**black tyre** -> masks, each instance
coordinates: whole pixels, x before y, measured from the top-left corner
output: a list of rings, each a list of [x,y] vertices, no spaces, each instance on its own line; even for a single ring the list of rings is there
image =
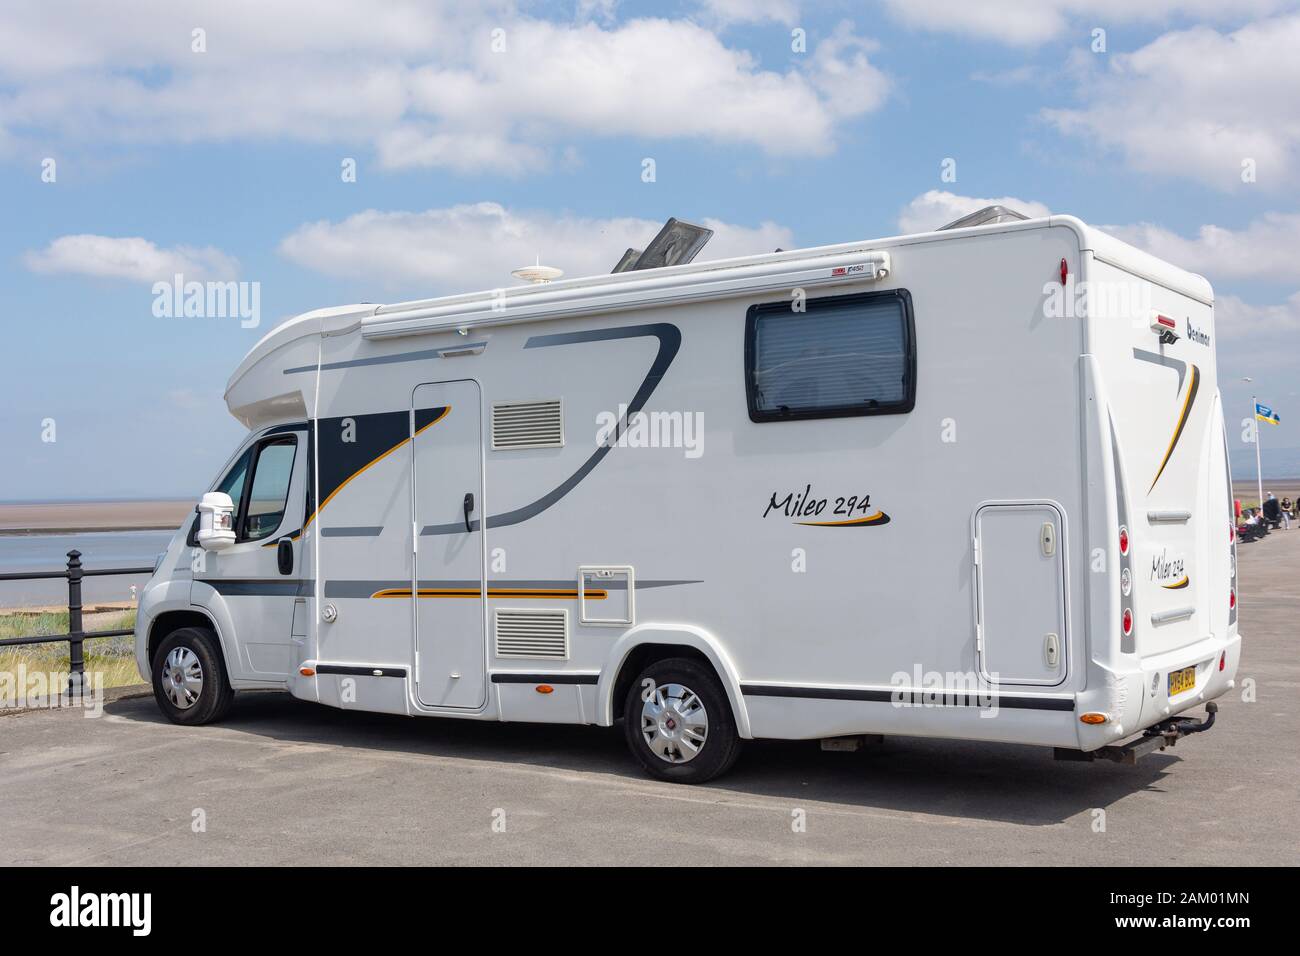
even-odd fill
[[[234,692],[229,683],[215,633],[205,628],[185,627],[173,632],[163,639],[155,652],[152,663],[152,682],[156,700],[163,714],[174,723],[186,725],[206,724],[220,720],[228,710],[234,698]]]
[[[690,659],[674,658],[651,664],[641,672],[629,689],[624,708],[624,729],[629,748],[644,768],[653,776],[666,781],[690,784],[703,783],[727,771],[739,755],[741,743],[727,694],[710,667]]]

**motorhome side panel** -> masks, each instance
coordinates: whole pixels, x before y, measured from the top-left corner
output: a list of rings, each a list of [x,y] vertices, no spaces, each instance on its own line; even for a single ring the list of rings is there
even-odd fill
[[[1017,704],[992,721],[965,707],[898,708],[875,699],[895,686],[949,690],[966,687],[981,665],[976,644],[972,515],[981,503],[1050,500],[1059,508],[1064,596],[1081,585],[1081,563],[1070,558],[1070,517],[1080,510],[1078,388],[1079,324],[1045,317],[1044,290],[1065,258],[1077,266],[1077,246],[1068,230],[1045,230],[911,245],[896,253],[897,270],[886,283],[848,284],[834,294],[907,290],[915,313],[916,407],[901,414],[751,421],[746,395],[745,336],[749,307],[783,299],[770,295],[598,318],[497,328],[482,355],[456,361],[482,383],[489,418],[499,403],[557,400],[563,403],[563,447],[486,449],[489,554],[500,552],[505,572],[488,571],[499,584],[573,581],[579,565],[634,567],[637,625],[662,633],[703,631],[740,674],[755,736],[800,737],[879,730],[1060,742],[1074,739],[1068,699],[1082,672],[1083,627],[1075,611],[1060,638],[1052,700],[1033,707],[1040,684],[1004,688]],[[595,673],[619,665],[609,654],[620,629],[571,621],[563,660],[523,662],[498,655],[495,600],[488,602],[491,667]],[[605,452],[596,444],[601,425],[642,402],[647,413]],[[836,348],[831,331],[809,319],[806,354]],[[1033,637],[1035,653],[1044,653],[1047,627]],[[516,598],[510,603],[540,608],[540,599]],[[1030,553],[1040,547],[1037,532],[1022,545]]]

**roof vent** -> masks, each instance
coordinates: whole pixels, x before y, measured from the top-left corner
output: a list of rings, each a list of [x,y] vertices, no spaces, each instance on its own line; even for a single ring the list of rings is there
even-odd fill
[[[512,271],[511,276],[535,284],[545,284],[561,277],[564,273],[561,269],[541,265],[539,256],[534,266],[526,266]]]
[[[713,235],[713,230],[671,217],[643,251],[630,248],[625,252],[614,269],[614,273],[642,270],[687,264],[695,258]]]
[[[940,227],[939,231],[1022,220],[1026,220],[1030,217],[1001,205],[989,205]]]

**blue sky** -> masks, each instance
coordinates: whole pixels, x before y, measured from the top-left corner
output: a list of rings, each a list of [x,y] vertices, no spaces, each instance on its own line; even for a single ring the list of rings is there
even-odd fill
[[[266,330],[299,311],[356,301],[391,301],[500,285],[534,254],[572,275],[610,269],[626,245],[645,241],[668,215],[714,224],[713,256],[869,238],[939,225],[987,199],[1077,215],[1211,279],[1218,295],[1220,378],[1233,422],[1248,411],[1247,374],[1284,422],[1264,433],[1266,468],[1295,474],[1300,356],[1300,97],[1300,13],[1296,3],[1153,0],[1140,6],[1113,0],[924,0],[813,4],[787,0],[716,0],[683,4],[358,2],[334,0],[207,4],[155,0],[119,5],[17,0],[0,13],[0,297],[8,339],[0,430],[5,455],[0,500],[198,494],[242,433],[220,400],[230,370]],[[236,318],[156,318],[151,285],[181,269],[188,278],[259,282],[261,326],[243,329]],[[342,181],[343,159],[356,160],[356,182]],[[956,160],[956,181],[940,179],[944,159]],[[655,160],[655,181],[642,181],[644,159]]]

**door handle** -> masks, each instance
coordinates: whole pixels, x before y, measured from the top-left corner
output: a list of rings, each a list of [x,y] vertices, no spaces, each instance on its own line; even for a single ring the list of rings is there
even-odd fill
[[[464,497],[463,504],[465,523],[465,530],[468,532],[472,531],[470,517],[474,509],[474,495],[471,493],[466,493]]]
[[[277,560],[278,570],[281,575],[288,575],[292,573],[294,562],[293,542],[291,537],[280,538],[277,544]]]

